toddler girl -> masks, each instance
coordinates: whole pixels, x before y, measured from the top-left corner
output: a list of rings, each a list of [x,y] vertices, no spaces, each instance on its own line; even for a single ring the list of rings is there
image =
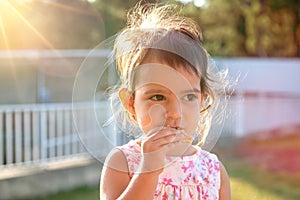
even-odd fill
[[[230,192],[229,179],[225,169],[217,157],[213,154],[201,149],[211,124],[212,115],[216,108],[216,103],[220,93],[219,87],[223,83],[210,70],[208,55],[202,45],[202,34],[196,23],[190,19],[180,15],[175,6],[167,5],[148,4],[143,6],[138,5],[129,13],[127,27],[119,33],[114,44],[114,54],[118,71],[121,79],[121,84],[115,88],[127,116],[127,122],[136,128],[131,130],[132,134],[139,137],[122,146],[115,148],[107,158],[101,175],[100,192],[100,200],[109,199],[230,199]]]

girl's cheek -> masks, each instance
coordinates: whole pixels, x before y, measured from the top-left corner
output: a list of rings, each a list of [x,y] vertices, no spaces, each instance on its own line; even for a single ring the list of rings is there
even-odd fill
[[[187,126],[189,126],[191,130],[195,129],[197,126],[200,119],[200,110],[196,109],[197,108],[191,109],[186,108],[182,109],[184,110],[184,121],[190,125]]]
[[[148,127],[151,123],[151,119],[149,117],[145,116],[142,116],[137,119],[139,120],[137,120],[140,127],[144,128]]]
[[[153,122],[158,121],[160,121],[164,119],[166,114],[166,109],[160,104],[156,104],[152,105],[149,109],[148,114]]]
[[[163,106],[159,104],[157,104],[149,106],[141,112],[138,118],[138,122],[140,126],[144,129],[150,130],[159,126],[163,126],[165,122],[166,119],[165,118],[166,111],[164,107]]]

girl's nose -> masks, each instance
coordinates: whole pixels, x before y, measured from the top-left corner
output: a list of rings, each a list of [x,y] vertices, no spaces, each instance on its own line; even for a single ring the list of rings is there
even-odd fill
[[[182,108],[179,101],[176,99],[173,100],[169,102],[168,103],[166,110],[166,117],[169,118],[176,119],[180,119],[182,116]]]

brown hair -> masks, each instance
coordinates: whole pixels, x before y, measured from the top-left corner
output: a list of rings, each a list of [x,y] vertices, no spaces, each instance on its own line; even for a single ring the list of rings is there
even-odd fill
[[[174,5],[152,4],[141,5],[139,4],[128,13],[128,19],[127,26],[120,32],[115,41],[114,48],[114,52],[117,68],[122,84],[120,87],[125,88],[134,93],[133,74],[135,69],[148,60],[154,57],[174,68],[183,67],[190,73],[196,73],[201,80],[200,84],[202,95],[204,96],[203,109],[200,114],[202,119],[197,129],[198,140],[199,144],[203,143],[209,130],[212,117],[211,109],[219,92],[212,87],[217,83],[214,77],[209,71],[209,56],[202,45],[202,33],[197,23],[191,19],[185,17],[180,14],[180,10]]]

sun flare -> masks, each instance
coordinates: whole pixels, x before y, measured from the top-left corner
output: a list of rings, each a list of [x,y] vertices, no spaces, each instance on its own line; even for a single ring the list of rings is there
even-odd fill
[[[1,0],[0,3],[0,33],[2,40],[2,42],[0,38],[0,43],[3,43],[6,49],[9,50],[11,47],[11,43],[14,43],[17,38],[13,38],[23,33],[21,29],[24,28],[29,29],[37,38],[43,42],[46,47],[50,49],[54,49],[53,45],[41,34],[39,30],[37,30],[34,26],[23,14],[24,11],[30,9],[30,4],[31,0],[17,0],[13,1],[5,0]],[[20,29],[18,28],[23,27]]]
[[[91,43],[95,43],[104,38],[105,32],[105,28],[101,14],[91,5],[85,1],[65,1],[43,0],[0,0],[0,49],[48,49],[53,50],[57,49],[84,48],[90,48]],[[82,40],[82,37],[86,37],[87,40]]]

